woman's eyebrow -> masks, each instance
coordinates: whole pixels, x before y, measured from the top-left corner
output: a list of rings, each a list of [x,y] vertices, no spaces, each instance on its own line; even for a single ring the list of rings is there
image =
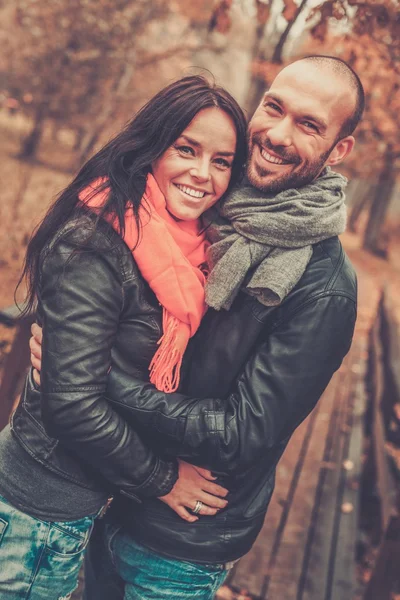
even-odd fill
[[[186,135],[182,134],[178,139],[184,138],[182,139],[186,140],[189,143],[196,147],[200,147],[201,145],[200,143],[192,138]],[[231,152],[217,151],[216,154],[224,156],[234,156],[236,152]]]
[[[192,138],[189,137],[189,136],[182,134],[178,139],[182,138],[184,139],[191,144],[197,147],[199,147],[201,144],[197,141]]]

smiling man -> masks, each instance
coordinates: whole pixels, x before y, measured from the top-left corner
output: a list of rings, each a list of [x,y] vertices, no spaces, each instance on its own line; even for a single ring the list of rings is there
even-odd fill
[[[162,500],[154,498],[134,507],[122,499],[116,500],[107,521],[97,531],[97,544],[91,544],[87,572],[87,599],[118,598],[117,587],[107,588],[106,583],[125,589],[125,599],[160,599],[168,597],[211,599],[214,593],[205,575],[205,567],[223,570],[250,549],[263,523],[274,486],[275,468],[295,428],[309,414],[350,348],[356,316],[356,275],[342,248],[338,236],[345,228],[344,178],[330,169],[345,159],[354,146],[353,132],[363,113],[364,95],[360,79],[347,64],[337,58],[314,56],[299,60],[282,70],[267,91],[249,124],[249,156],[246,181],[224,201],[209,223],[211,273],[206,286],[209,309],[187,353],[184,379],[180,393],[166,394],[155,389],[151,384],[135,379],[134,374],[113,368],[109,377],[108,396],[147,441],[169,457],[178,456],[214,471],[219,477],[218,482],[230,490],[228,505],[214,517],[192,516],[201,512],[202,502],[187,506],[178,482]],[[174,576],[179,561],[198,563],[198,588]],[[107,551],[112,549],[113,562],[107,562]]]
[[[340,60],[326,57],[314,56],[297,61],[282,70],[274,80],[269,90],[265,94],[249,125],[249,156],[248,177],[253,186],[269,193],[302,186],[317,178],[324,166],[333,166],[343,161],[353,148],[354,139],[351,135],[361,116],[364,104],[364,96],[361,84],[357,76]]]

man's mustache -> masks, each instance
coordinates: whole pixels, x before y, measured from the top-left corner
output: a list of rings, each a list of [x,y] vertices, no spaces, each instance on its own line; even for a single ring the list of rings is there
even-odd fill
[[[268,138],[263,138],[258,134],[254,134],[251,138],[252,145],[257,144],[268,150],[270,150],[274,152],[284,160],[291,163],[296,164],[300,164],[301,160],[300,157],[283,146],[273,145]]]

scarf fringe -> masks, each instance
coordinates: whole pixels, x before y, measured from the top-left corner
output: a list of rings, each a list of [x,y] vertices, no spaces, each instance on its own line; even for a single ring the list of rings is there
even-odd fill
[[[160,390],[169,393],[175,392],[178,389],[180,381],[180,371],[184,354],[190,337],[189,328],[165,309],[163,307],[163,334],[158,343],[159,347],[154,356],[149,366],[150,376],[150,382]]]

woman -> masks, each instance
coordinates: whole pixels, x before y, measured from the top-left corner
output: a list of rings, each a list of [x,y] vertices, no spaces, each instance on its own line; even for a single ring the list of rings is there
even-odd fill
[[[173,391],[179,382],[181,360],[188,340],[195,332],[204,313],[204,264],[206,243],[198,221],[202,212],[217,202],[240,178],[246,151],[246,127],[242,110],[227,92],[199,77],[188,77],[163,89],[139,112],[127,127],[88,162],[51,208],[29,244],[24,274],[28,282],[28,309],[37,301],[38,320],[44,326],[43,365],[40,391],[29,374],[22,399],[9,427],[0,435],[0,562],[0,597],[5,598],[57,599],[68,597],[75,587],[81,560],[96,517],[102,514],[116,491],[135,501],[158,496],[189,522],[198,518],[186,510],[203,504],[200,514],[212,515],[226,504],[224,489],[212,483],[210,473],[180,462],[164,459],[161,449],[149,448],[113,409],[104,396],[108,374],[113,365],[132,375],[147,377],[161,390]],[[211,574],[217,586],[222,574],[214,570]]]

